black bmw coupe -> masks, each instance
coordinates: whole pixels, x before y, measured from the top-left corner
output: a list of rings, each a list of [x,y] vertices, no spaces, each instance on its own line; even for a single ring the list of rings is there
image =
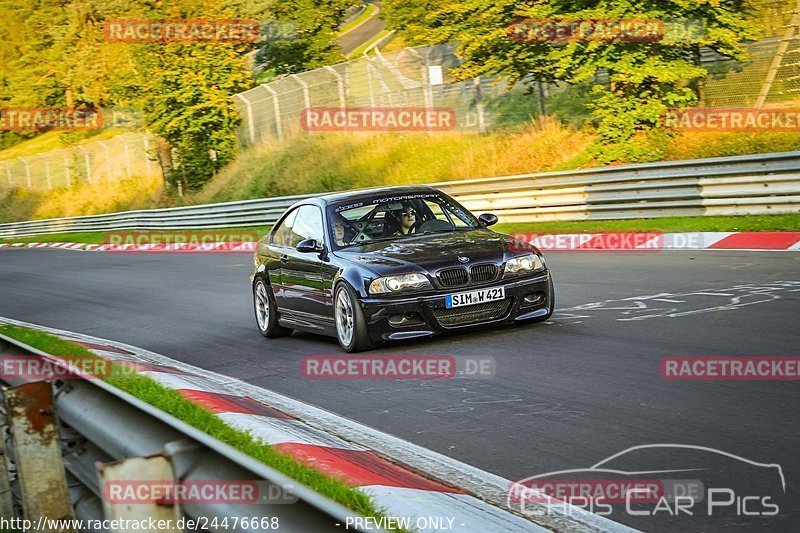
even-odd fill
[[[289,334],[295,329],[335,336],[346,352],[364,351],[383,341],[420,337],[481,324],[547,320],[554,310],[554,284],[541,252],[531,245],[487,228],[498,221],[491,213],[476,217],[452,198],[435,188],[415,186],[360,190],[301,200],[288,209],[265,237],[260,240],[254,257],[255,271],[252,280],[256,321],[262,335],[271,338]]]

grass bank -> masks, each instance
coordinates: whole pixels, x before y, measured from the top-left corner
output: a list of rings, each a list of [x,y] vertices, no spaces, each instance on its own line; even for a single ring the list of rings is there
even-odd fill
[[[565,126],[553,119],[542,119],[508,130],[501,130],[483,135],[468,132],[418,133],[338,133],[302,135],[282,142],[269,141],[245,151],[200,190],[179,199],[172,190],[168,195],[159,179],[132,179],[43,192],[0,189],[0,222],[95,214],[128,210],[219,202],[387,185],[426,183],[590,167],[598,165],[592,158],[590,147],[595,138],[592,133]],[[770,132],[736,133],[685,133],[670,141],[663,151],[665,160],[675,160],[800,150],[800,135]]]
[[[149,378],[142,376],[122,365],[113,364],[107,376],[105,372],[102,379],[111,385],[130,394],[179,419],[296,480],[296,481],[362,515],[378,517],[384,516],[368,495],[347,485],[344,481],[324,474],[289,456],[278,452],[273,447],[256,440],[249,434],[229,426],[211,412],[187,400],[177,392],[164,386]],[[100,359],[84,347],[52,335],[29,329],[4,324],[0,329],[0,333],[47,353],[78,365]],[[93,368],[92,364],[86,364],[86,368]]]

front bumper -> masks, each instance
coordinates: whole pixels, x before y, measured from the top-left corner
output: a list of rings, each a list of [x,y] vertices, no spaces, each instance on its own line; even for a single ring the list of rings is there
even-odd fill
[[[540,274],[519,279],[501,280],[488,286],[494,287],[505,286],[505,300],[496,301],[450,309],[445,309],[445,295],[473,290],[487,287],[463,287],[421,296],[374,298],[361,299],[361,303],[370,336],[376,341],[403,339],[433,335],[448,330],[456,330],[477,325],[510,323],[548,315],[551,306],[552,282],[549,271],[545,271]]]

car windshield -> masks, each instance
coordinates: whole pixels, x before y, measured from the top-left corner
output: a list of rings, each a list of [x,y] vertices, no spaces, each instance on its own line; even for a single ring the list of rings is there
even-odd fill
[[[455,201],[436,192],[424,192],[399,195],[379,195],[354,201],[346,201],[329,206],[329,213],[331,240],[339,248],[381,240],[392,240],[420,234],[435,233],[477,228],[479,224],[475,217]]]

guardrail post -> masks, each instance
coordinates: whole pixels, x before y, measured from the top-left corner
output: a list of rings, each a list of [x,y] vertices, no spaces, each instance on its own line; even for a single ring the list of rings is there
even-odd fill
[[[282,128],[282,124],[280,108],[277,92],[268,85],[263,83],[262,87],[271,95],[273,102],[273,108],[275,117],[276,129],[276,133],[279,139],[283,138]]]
[[[52,389],[49,381],[38,381],[5,389],[4,398],[14,453],[21,489],[24,515],[26,519],[36,521],[40,519],[68,520],[74,517],[71,505],[61,451],[58,427],[54,411]],[[74,530],[64,527],[49,530],[65,532]]]
[[[346,103],[344,81],[343,77],[331,66],[325,66],[324,68],[330,72],[336,78],[337,82],[339,100],[340,108],[345,109],[346,107]]]
[[[0,517],[10,518],[15,517],[13,502],[10,486],[9,477],[9,461],[5,444],[5,428],[7,425],[6,413],[0,412]]]
[[[256,133],[254,120],[254,116],[251,102],[241,94],[235,94],[234,96],[239,98],[244,104],[246,109],[248,130],[250,140],[251,144],[255,144],[256,140]]]
[[[144,458],[131,458],[112,463],[97,463],[99,473],[104,512],[106,519],[122,523],[126,520],[145,521],[149,519],[156,521],[164,521],[169,527],[159,529],[159,531],[182,533],[184,529],[179,529],[178,522],[182,515],[179,503],[168,501],[155,501],[146,502],[137,500],[125,502],[131,494],[136,494],[138,488],[145,486],[149,487],[144,492],[150,492],[154,489],[172,488],[176,487],[172,466],[169,460],[162,456],[155,456]],[[116,533],[127,533],[127,528],[112,530]]]

